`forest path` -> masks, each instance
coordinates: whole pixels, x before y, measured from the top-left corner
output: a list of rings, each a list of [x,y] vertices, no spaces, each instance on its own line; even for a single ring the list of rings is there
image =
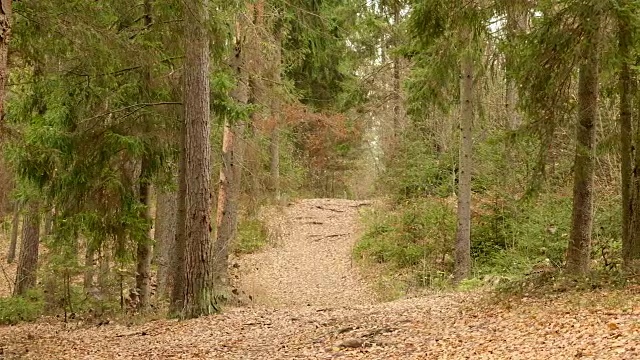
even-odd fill
[[[275,234],[276,243],[263,251],[241,257],[236,264],[239,268],[240,288],[253,299],[255,304],[279,308],[302,306],[340,306],[363,305],[374,303],[375,295],[360,277],[352,260],[352,249],[360,232],[358,209],[372,202],[337,199],[306,199],[289,204],[279,213],[273,212],[269,218],[269,226]]]
[[[316,199],[297,202],[268,216],[281,229],[278,243],[260,252],[237,260],[240,272],[245,272],[244,285],[260,292],[251,306],[229,308],[220,314],[184,321],[162,319],[141,324],[127,324],[125,319],[105,325],[97,320],[76,320],[66,324],[58,319],[42,319],[37,322],[12,326],[0,326],[0,359],[236,359],[240,360],[317,359],[546,359],[640,359],[640,289],[557,294],[536,298],[514,298],[496,301],[493,293],[484,291],[433,293],[420,297],[383,303],[374,301],[374,297],[350,263],[350,252],[358,232],[357,209],[366,203],[343,200]]]

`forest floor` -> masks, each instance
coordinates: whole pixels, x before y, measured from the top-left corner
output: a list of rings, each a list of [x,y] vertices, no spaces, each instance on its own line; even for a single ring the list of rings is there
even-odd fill
[[[82,322],[68,323],[45,319],[33,324],[0,327],[0,359],[374,359],[640,359],[640,293],[636,290],[557,294],[536,298],[493,299],[493,293],[485,291],[436,293],[390,302],[377,302],[374,294],[351,261],[351,249],[359,234],[358,209],[369,203],[343,200],[316,199],[295,202],[271,217],[277,242],[263,251],[234,260],[240,280],[240,288],[253,298],[250,305],[227,308],[222,314],[187,321],[159,320],[129,326],[115,322],[102,326]]]

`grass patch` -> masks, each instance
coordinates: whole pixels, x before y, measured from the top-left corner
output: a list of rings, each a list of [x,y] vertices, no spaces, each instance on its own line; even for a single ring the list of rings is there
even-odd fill
[[[245,219],[240,222],[238,226],[237,240],[233,251],[237,254],[248,254],[256,252],[264,248],[269,242],[269,232],[267,227],[262,221],[256,218],[251,218],[249,219]]]

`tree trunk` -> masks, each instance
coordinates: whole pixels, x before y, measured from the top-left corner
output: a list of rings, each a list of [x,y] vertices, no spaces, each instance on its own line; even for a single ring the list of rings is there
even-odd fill
[[[622,220],[622,247],[623,259],[625,268],[629,268],[634,260],[633,255],[634,244],[629,240],[633,239],[637,243],[637,236],[630,236],[630,227],[633,216],[632,199],[632,121],[632,100],[631,88],[632,84],[630,66],[630,52],[632,43],[631,39],[632,35],[630,26],[627,18],[619,18],[619,40],[619,54],[622,60],[619,76],[620,107],[619,111],[620,133],[621,173]]]
[[[156,204],[155,233],[157,274],[157,293],[160,298],[168,295],[168,289],[172,288],[173,278],[169,270],[171,254],[175,253],[176,249],[175,243],[176,229],[177,203],[177,193],[173,191],[166,192],[162,191],[157,194]]]
[[[578,98],[578,119],[576,139],[576,152],[574,166],[574,179],[572,225],[567,254],[566,270],[571,275],[584,275],[590,270],[591,239],[593,218],[593,192],[595,163],[596,127],[598,111],[599,79],[598,38],[599,18],[595,16],[583,19],[584,26],[597,26],[591,34],[590,43],[584,43],[582,60],[579,71]]]
[[[512,131],[516,130],[520,126],[521,120],[517,113],[516,108],[518,97],[516,83],[511,74],[511,70],[513,62],[512,57],[507,57],[505,62],[506,72],[505,106],[507,121],[507,128]],[[519,24],[518,17],[514,4],[510,4],[507,9],[507,24],[506,24],[508,40],[513,41]]]
[[[107,244],[103,244],[98,254],[98,264],[97,285],[99,289],[102,294],[109,294],[110,273],[111,275],[110,266],[110,254],[109,247]]]
[[[471,191],[472,169],[472,153],[473,137],[472,130],[474,118],[474,106],[473,102],[474,96],[474,63],[473,56],[469,48],[461,61],[461,73],[462,71],[460,90],[461,113],[460,118],[461,140],[460,146],[459,161],[458,201],[457,216],[457,228],[455,250],[454,282],[458,283],[469,276],[471,268],[470,243],[471,215]]]
[[[0,133],[3,133],[5,125],[4,118],[5,112],[4,108],[6,96],[5,86],[8,81],[9,74],[8,63],[9,42],[11,38],[12,16],[12,0],[1,0],[0,3]]]
[[[272,108],[272,112],[276,121],[270,135],[269,149],[270,157],[270,171],[271,185],[275,198],[280,199],[280,129],[282,114],[282,101],[279,91],[274,91],[276,95],[272,97],[271,104]],[[273,83],[277,88],[281,82],[282,56],[282,43],[284,35],[282,27],[275,35],[276,45],[276,50],[274,59],[273,76]]]
[[[138,241],[136,255],[137,262],[136,267],[136,287],[139,297],[138,307],[143,311],[147,309],[149,305],[151,282],[151,270],[152,248],[152,242],[149,236],[151,219],[150,212],[150,186],[146,177],[145,173],[149,166],[146,154],[142,162],[142,172],[140,181],[139,196],[140,203],[143,207],[141,217],[147,224],[147,232],[145,238]]]
[[[141,216],[147,227],[146,237],[137,243],[136,260],[136,286],[139,296],[138,307],[144,311],[148,308],[150,299],[151,289],[151,272],[152,248],[153,244],[149,235],[151,228],[150,201],[150,162],[149,155],[145,152],[142,157],[141,166],[141,170],[139,178],[139,202],[142,207]],[[149,94],[151,90],[151,71],[149,66],[144,66],[142,75],[143,81],[141,91],[141,99],[150,99]],[[152,25],[152,0],[144,0],[144,24],[147,29]],[[143,121],[144,133],[147,134],[151,131],[149,123],[148,115],[144,115]]]
[[[14,291],[14,295],[20,296],[25,295],[27,291],[35,286],[37,269],[40,225],[40,216],[38,206],[31,205],[25,217],[22,232],[22,240],[17,268],[16,278]]]
[[[12,227],[11,234],[10,243],[7,255],[7,263],[12,263],[15,259],[17,244],[18,234],[20,222],[20,207],[19,203],[15,202],[14,204],[14,208],[12,222]]]
[[[401,106],[400,72],[400,57],[396,50],[393,56],[393,97],[394,101],[393,108],[393,129],[394,143],[399,136],[400,128]],[[394,27],[395,31],[394,35],[394,47],[399,47],[399,33],[400,7],[399,0],[393,1],[393,9]]]
[[[228,263],[229,247],[236,235],[238,216],[238,205],[240,189],[242,150],[242,135],[244,128],[244,124],[241,119],[232,119],[226,118],[224,128],[222,150],[222,163],[220,171],[216,223],[216,240],[214,250],[214,269],[217,283],[222,285],[226,283],[228,276]],[[237,81],[237,87],[231,92],[231,97],[240,104],[246,104],[248,100],[248,75],[244,69],[245,57],[242,40],[241,27],[238,22],[237,27],[235,53],[232,62]]]
[[[170,311],[175,314],[182,312],[183,304],[183,290],[185,287],[185,270],[186,264],[185,262],[187,237],[186,230],[186,208],[187,186],[187,176],[186,157],[187,153],[186,142],[186,127],[185,118],[183,117],[180,122],[180,149],[178,175],[178,190],[177,199],[176,222],[175,251],[171,255],[169,263],[171,270],[173,284],[172,285]]]
[[[43,231],[44,236],[48,236],[52,234],[53,228],[53,226],[54,212],[52,208],[45,213],[44,224],[44,233]]]
[[[95,251],[95,247],[87,241],[85,252],[84,272],[83,277],[83,287],[86,293],[89,289],[93,288],[96,263]]]
[[[191,318],[209,314],[217,310],[213,284],[212,254],[213,248],[211,238],[211,193],[210,186],[211,174],[210,167],[211,161],[210,126],[209,41],[207,29],[208,17],[208,0],[199,0],[191,2],[183,2],[185,22],[185,45],[184,96],[186,140],[186,172],[179,175],[187,178],[186,215],[186,227],[185,270],[182,317]]]

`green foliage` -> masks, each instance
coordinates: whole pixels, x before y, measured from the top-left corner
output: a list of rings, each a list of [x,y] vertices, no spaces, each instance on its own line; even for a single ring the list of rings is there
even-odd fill
[[[239,254],[248,254],[256,252],[262,249],[269,244],[269,233],[267,227],[260,219],[254,218],[249,218],[247,219],[243,219],[239,222],[237,235],[236,239],[236,243],[234,247],[234,253]]]
[[[22,322],[29,322],[34,321],[44,313],[44,302],[42,292],[37,290],[30,290],[25,296],[0,298],[0,325],[13,325]]]
[[[422,280],[430,278],[435,274],[449,271],[451,264],[452,243],[451,238],[455,228],[455,216],[450,207],[445,203],[436,199],[425,199],[420,201],[416,200],[409,204],[392,210],[374,210],[366,216],[367,229],[364,235],[354,248],[354,257],[377,263],[388,264],[397,269],[411,269],[416,272],[416,277]]]
[[[433,142],[418,133],[414,136],[408,134],[402,141],[395,152],[396,156],[388,160],[387,168],[381,180],[385,188],[399,201],[434,195],[445,197],[453,193],[456,182],[454,172],[457,166],[455,154],[450,153],[438,154],[433,149]]]
[[[513,275],[521,275],[531,270],[534,265],[541,264],[557,267],[562,266],[570,229],[571,199],[560,194],[542,194],[536,199],[516,201],[505,199],[497,199],[481,206],[480,215],[474,218],[472,226],[472,250],[473,256],[476,261],[476,274],[482,276],[490,274]]]

